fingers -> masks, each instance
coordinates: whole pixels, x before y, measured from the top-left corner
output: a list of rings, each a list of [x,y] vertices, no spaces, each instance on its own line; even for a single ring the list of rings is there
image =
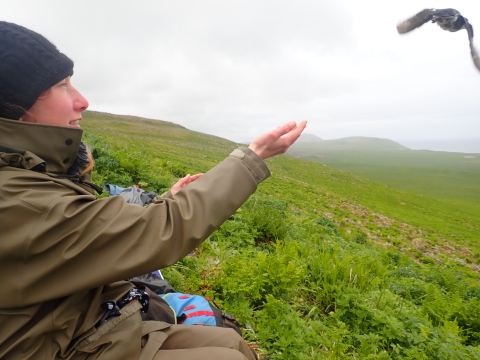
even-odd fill
[[[201,173],[192,176],[193,175],[188,174],[184,177],[179,179],[172,187],[170,190],[172,193],[174,195],[183,188],[187,185],[193,182],[205,174]]]
[[[276,130],[282,133],[281,136],[289,134],[298,134],[298,136],[302,133],[306,126],[307,122],[305,119],[298,124],[294,121],[292,121],[283,125],[278,127]]]
[[[279,138],[284,135],[288,133],[297,127],[297,125],[295,121],[291,121],[287,123],[279,126],[275,129],[270,132],[274,137],[278,139]]]
[[[196,174],[192,176],[191,175],[190,182],[192,182],[196,180],[205,174],[201,173],[198,173],[200,174]]]
[[[191,178],[190,174],[186,175],[185,177],[181,178],[177,181],[175,185],[181,187],[182,187],[189,183],[190,181],[190,176]]]
[[[285,139],[289,146],[295,142],[304,130],[306,128],[307,122],[308,121],[304,120],[297,126],[284,136]]]
[[[200,174],[196,174],[192,176],[188,175],[187,174],[188,178],[188,179],[185,184],[186,185],[193,182],[202,176],[203,176],[203,173],[198,173]]]

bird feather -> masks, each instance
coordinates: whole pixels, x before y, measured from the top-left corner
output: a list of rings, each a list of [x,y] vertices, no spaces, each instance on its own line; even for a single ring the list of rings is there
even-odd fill
[[[397,30],[399,34],[404,34],[413,30],[421,26],[427,22],[433,19],[434,9],[425,9],[420,12],[412,17],[402,22],[397,25]]]
[[[467,31],[469,39],[469,43],[471,52],[472,59],[477,69],[480,70],[480,59],[476,50],[473,43],[473,29],[472,25],[468,22],[468,19],[464,17],[465,23],[465,28]]]

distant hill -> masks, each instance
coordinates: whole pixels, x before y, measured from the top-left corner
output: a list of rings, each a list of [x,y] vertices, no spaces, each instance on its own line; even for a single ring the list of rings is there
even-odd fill
[[[323,140],[311,134],[301,135],[301,139],[288,150],[287,154],[294,157],[320,163],[377,181],[386,185],[424,195],[447,199],[463,206],[471,206],[480,201],[480,194],[478,184],[480,176],[480,157],[476,154],[472,154],[423,150],[413,150],[391,140],[371,137],[350,137],[333,140]]]
[[[324,140],[312,134],[302,134],[302,135],[296,143],[291,148],[289,153],[294,154],[300,152],[308,152],[306,151],[317,152],[323,150],[360,151],[383,150],[408,150],[410,149],[398,143],[388,139],[369,137],[349,137],[331,140]]]
[[[303,133],[297,141],[297,143],[300,142],[313,142],[322,141],[324,140],[314,134],[304,133]]]

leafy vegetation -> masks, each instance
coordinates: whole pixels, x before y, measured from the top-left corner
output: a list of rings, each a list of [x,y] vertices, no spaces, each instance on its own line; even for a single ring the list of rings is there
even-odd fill
[[[244,205],[192,254],[162,272],[178,290],[210,296],[224,309],[238,317],[244,326],[245,337],[259,352],[277,359],[480,359],[480,253],[476,241],[480,232],[479,215],[474,208],[466,210],[455,203],[396,189],[326,166],[284,156],[280,156],[267,161],[273,174]],[[172,123],[90,112],[84,115],[85,141],[90,144],[97,159],[93,180],[100,184],[113,183],[126,187],[136,183],[145,189],[162,193],[182,175],[206,171],[227,156],[237,145],[216,137],[193,132]]]

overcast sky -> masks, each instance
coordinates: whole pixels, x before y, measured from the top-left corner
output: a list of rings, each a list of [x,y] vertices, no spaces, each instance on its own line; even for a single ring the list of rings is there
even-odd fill
[[[442,142],[447,150],[480,152],[480,72],[476,70],[470,56],[467,32],[449,33],[430,23],[406,35],[397,35],[396,24],[426,7],[445,8],[455,6],[477,30],[476,46],[480,52],[480,0],[443,1],[403,0],[396,1],[372,0],[215,1],[203,0],[162,1],[158,0],[41,0],[0,0],[0,19],[17,23],[43,34],[75,62],[74,84],[88,99],[92,110],[172,121],[190,129],[238,141],[250,140],[259,134],[289,120],[310,120],[306,131],[327,140],[350,136],[367,136],[387,138],[412,146],[433,148]]]

